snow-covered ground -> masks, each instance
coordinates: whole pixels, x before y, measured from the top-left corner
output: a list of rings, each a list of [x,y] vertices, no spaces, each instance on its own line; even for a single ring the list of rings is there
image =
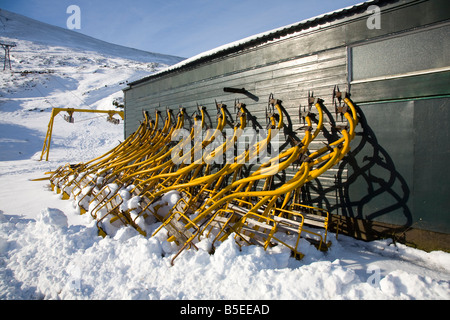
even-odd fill
[[[334,234],[329,234],[332,245],[328,253],[320,252],[304,240],[300,246],[305,258],[299,261],[290,257],[290,252],[279,246],[266,250],[256,246],[245,247],[240,250],[231,237],[217,247],[213,255],[208,254],[209,238],[198,243],[199,251],[185,250],[171,267],[170,261],[179,248],[166,241],[166,234],[162,231],[152,238],[143,237],[132,228],[124,227],[113,236],[99,237],[94,223],[88,214],[80,216],[72,201],[65,201],[49,189],[48,181],[28,181],[67,163],[78,163],[102,154],[123,140],[123,123],[117,125],[107,122],[102,114],[74,113],[75,122],[69,125],[59,114],[55,121],[49,162],[39,160],[52,107],[71,107],[95,109],[113,109],[112,101],[123,96],[121,90],[127,81],[140,78],[176,62],[176,58],[140,53],[133,56],[128,49],[90,40],[58,28],[47,26],[33,38],[26,30],[37,28],[35,21],[0,10],[1,41],[14,41],[17,45],[11,52],[13,71],[0,71],[0,270],[0,299],[233,299],[237,300],[320,299],[434,299],[446,300],[450,298],[450,254],[439,251],[429,253],[394,243],[390,240],[364,242],[340,235],[337,240]]]

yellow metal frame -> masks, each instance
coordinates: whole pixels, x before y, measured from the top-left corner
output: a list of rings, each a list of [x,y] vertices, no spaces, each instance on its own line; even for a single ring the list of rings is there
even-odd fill
[[[156,128],[159,118],[159,114],[157,113],[156,121],[153,126],[149,125],[148,118],[146,117],[144,122],[140,126],[135,134],[131,135],[123,142],[120,145],[113,149],[113,152],[108,153],[101,157],[97,158],[97,161],[93,162],[92,160],[82,166],[82,170],[77,170],[78,175],[83,171],[83,176],[78,179],[75,178],[68,181],[66,175],[64,185],[67,187],[74,184],[81,189],[89,185],[97,185],[96,179],[89,179],[89,175],[93,174],[98,177],[99,172],[105,171],[105,168],[113,168],[115,163],[122,161],[128,157],[133,156],[141,149],[139,148],[148,141],[149,146],[154,141],[160,138],[159,133]],[[153,138],[150,136],[154,134]]]
[[[103,155],[93,159],[85,163],[80,163],[76,165],[68,164],[60,168],[49,178],[53,189],[56,187],[58,194],[62,191],[61,186],[69,187],[73,184],[81,188],[84,180],[89,179],[89,176],[115,159],[126,154],[146,137],[150,131],[151,127],[148,126],[148,118],[145,118],[145,120],[134,134],[131,135],[123,142]],[[70,196],[66,190],[64,199],[68,199]],[[78,177],[82,174],[81,178]]]
[[[319,114],[314,128],[311,112],[301,113],[306,126],[302,140],[293,142],[291,147],[261,165],[250,175],[239,179],[239,173],[245,163],[258,156],[261,149],[268,145],[277,130],[284,127],[281,101],[269,97],[269,104],[274,112],[269,115],[269,135],[234,158],[235,162],[224,164],[211,174],[209,162],[215,155],[235,146],[237,139],[246,125],[246,110],[244,104],[237,104],[239,124],[234,126],[234,134],[205,157],[187,164],[175,164],[171,156],[176,147],[170,147],[172,132],[184,127],[184,112],[181,108],[176,123],[169,109],[161,130],[157,127],[160,122],[160,112],[156,111],[156,121],[150,121],[146,115],[144,121],[135,133],[109,152],[84,164],[62,166],[53,173],[50,180],[59,192],[63,191],[63,198],[76,197],[80,207],[89,199],[90,213],[97,222],[100,235],[107,235],[101,223],[115,221],[132,226],[145,235],[136,222],[137,218],[152,215],[162,224],[152,233],[152,237],[165,227],[170,233],[169,241],[174,241],[182,247],[172,261],[185,249],[195,247],[196,239],[214,234],[213,246],[216,241],[223,241],[233,233],[240,244],[260,243],[265,249],[277,243],[289,247],[297,258],[303,256],[299,249],[300,238],[307,234],[312,235],[320,251],[328,249],[327,236],[331,215],[325,210],[300,203],[297,199],[303,185],[317,178],[341,161],[349,151],[358,121],[356,108],[348,97],[339,93],[339,104],[343,101],[346,106],[337,108],[348,126],[336,128],[342,136],[315,151],[310,150],[311,142],[315,140],[323,129],[324,115],[322,100],[308,97],[309,108],[314,106]],[[191,146],[191,150],[181,156],[180,160],[189,159],[194,160],[194,152],[200,148],[204,150],[221,133],[228,122],[224,105],[216,105],[219,112],[216,130]],[[166,215],[159,214],[155,202],[170,190],[178,190],[182,197]],[[141,197],[141,207],[132,214],[119,208],[123,201],[119,191],[122,187],[131,187],[131,195]],[[297,171],[291,179],[275,189],[271,186],[273,176],[282,172],[291,166],[297,166]],[[205,126],[205,109],[200,107],[201,121],[196,113],[190,134],[192,138],[196,130]],[[276,232],[287,232],[295,235],[287,244]],[[108,183],[117,183],[118,189],[113,192]],[[49,134],[48,147],[51,137],[52,116]],[[317,232],[306,227],[323,228]],[[254,190],[261,182],[262,189]],[[225,181],[230,182],[223,187]]]
[[[265,139],[257,143],[251,148],[245,151],[240,155],[236,157],[234,162],[225,164],[222,169],[215,173],[197,178],[183,183],[182,181],[178,180],[170,186],[165,186],[156,191],[157,192],[148,190],[141,195],[154,199],[167,192],[173,190],[178,190],[188,194],[188,189],[195,187],[201,187],[200,191],[194,196],[190,196],[188,202],[183,199],[179,199],[186,202],[186,210],[196,211],[198,208],[192,206],[204,192],[208,192],[210,197],[211,196],[215,195],[218,191],[224,177],[238,170],[244,165],[243,159],[249,160],[255,158],[263,147],[269,143],[273,134],[270,127],[268,135]],[[235,135],[229,139],[225,143],[214,150],[211,154],[207,156],[205,161],[207,162],[209,156],[213,156],[215,152],[228,149],[235,143],[238,137],[238,131],[235,130]],[[280,116],[278,126],[275,127],[275,121],[274,117],[271,117],[271,122],[274,129],[280,130],[283,125],[282,114],[279,105],[276,105]],[[215,184],[214,190],[208,189],[214,182]],[[242,117],[241,121],[241,129],[243,129],[244,119]],[[245,110],[241,110],[241,117],[245,115]],[[147,205],[147,207],[151,204],[151,200]],[[142,208],[144,213],[146,208]]]
[[[167,119],[161,134],[157,133],[158,139],[164,138],[163,143],[158,142],[156,147],[152,147],[148,150],[146,149],[136,157],[132,158],[129,156],[134,154],[134,150],[128,154],[128,163],[133,163],[128,165],[123,159],[118,163],[117,161],[110,163],[111,173],[107,173],[108,169],[104,167],[98,172],[101,174],[106,173],[105,181],[113,179],[122,186],[130,182],[131,178],[134,181],[143,181],[145,175],[149,175],[149,179],[157,173],[162,174],[166,172],[171,172],[174,165],[170,158],[171,152],[174,148],[167,150],[167,146],[170,142],[172,133],[174,129],[182,128],[184,121],[184,114],[180,109],[181,113],[177,123],[174,127],[170,127]],[[205,122],[205,116],[203,108],[200,108],[202,115],[201,126],[203,126]],[[94,196],[94,197],[91,201],[95,200],[95,194],[89,193],[84,196]],[[139,150],[144,149],[137,146],[133,149]],[[184,156],[189,158],[190,154],[189,153]],[[133,189],[138,191],[139,187],[138,186]],[[92,180],[91,184],[96,184],[96,182]],[[194,133],[191,129],[191,136]],[[197,117],[193,120],[198,121]],[[141,162],[138,158],[143,159]],[[145,167],[145,171],[141,169]],[[101,193],[102,189],[98,192]]]
[[[93,110],[87,109],[65,108],[53,108],[52,110],[47,132],[45,140],[43,146],[41,155],[40,160],[41,161],[45,154],[45,160],[48,161],[50,149],[53,126],[55,116],[61,112],[67,112],[71,118],[74,112],[102,113],[106,113],[111,117],[116,114],[120,115],[123,121],[124,119],[124,111],[108,110]]]
[[[271,170],[271,166],[261,166],[263,169],[248,177],[237,181],[226,187],[214,197],[208,199],[202,207],[206,209],[196,216],[188,226],[197,224],[201,224],[202,219],[209,216],[216,216],[213,212],[222,210],[227,207],[231,201],[243,203],[243,199],[254,197],[263,197],[258,203],[253,205],[252,209],[246,214],[257,215],[260,208],[269,201],[268,209],[274,205],[276,198],[285,195],[289,195],[295,190],[299,188],[306,183],[316,178],[333,166],[338,163],[349,150],[349,145],[351,140],[355,134],[354,129],[357,122],[356,110],[350,101],[349,105],[352,115],[345,113],[344,115],[349,123],[350,130],[345,129],[341,130],[343,137],[325,147],[320,149],[309,156],[307,161],[303,162],[302,165],[294,178],[276,190],[255,191],[249,192],[249,188],[245,191],[237,192],[247,182],[256,180],[264,177],[264,175],[275,173]],[[242,226],[242,219],[240,219],[230,229],[238,233]],[[285,168],[285,164],[291,164],[293,160],[277,165],[276,172]],[[320,237],[319,250],[322,246],[323,238],[319,233],[304,231]],[[298,239],[293,253],[301,257],[301,253],[297,251]],[[236,184],[237,189],[227,195],[226,192],[233,188]],[[297,158],[299,154],[292,152],[290,156],[295,155],[293,158]],[[291,211],[290,215],[297,215],[300,213]],[[324,225],[326,231],[328,227],[328,220]],[[292,149],[298,152],[298,145]],[[322,155],[328,151],[330,151],[327,155]],[[284,153],[285,157],[289,152]],[[317,129],[314,136],[318,133]],[[185,244],[182,249],[186,248]],[[267,243],[263,246],[267,247]]]

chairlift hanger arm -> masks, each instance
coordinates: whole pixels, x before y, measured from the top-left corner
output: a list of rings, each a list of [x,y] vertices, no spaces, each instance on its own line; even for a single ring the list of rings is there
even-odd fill
[[[111,115],[118,114],[124,121],[124,112],[122,111],[108,110],[101,110],[87,109],[67,108],[53,108],[53,116],[55,116],[60,112],[69,112],[67,113],[72,114],[75,112],[79,112],[98,113],[105,113]]]
[[[64,111],[68,113],[70,118],[72,118],[73,112],[102,113],[108,114],[111,119],[114,114],[118,114],[124,121],[124,111],[106,110],[79,109],[75,108],[53,108],[52,110],[47,132],[42,151],[40,159],[41,161],[46,154],[46,161],[48,161],[49,154],[51,141],[51,137],[53,128],[54,117],[60,112],[64,112]]]

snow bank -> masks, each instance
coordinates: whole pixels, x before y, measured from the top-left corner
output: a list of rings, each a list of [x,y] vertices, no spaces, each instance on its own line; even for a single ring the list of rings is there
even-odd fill
[[[68,221],[67,217],[64,213],[64,212],[58,209],[52,208],[48,208],[41,210],[40,214],[37,219],[37,222],[41,224],[63,228],[68,226]]]
[[[358,241],[344,237],[344,244],[352,244],[348,247],[342,246],[339,241],[333,240],[333,246],[328,255],[311,248],[311,254],[301,262],[290,257],[290,252],[278,246],[266,251],[259,246],[239,247],[231,237],[219,245],[212,256],[206,251],[208,238],[201,242],[198,251],[190,250],[182,253],[172,268],[169,262],[179,248],[165,241],[167,237],[163,232],[152,238],[145,238],[130,227],[121,228],[114,237],[99,238],[95,224],[83,226],[66,226],[63,212],[46,207],[38,221],[3,214],[0,224],[1,237],[0,246],[0,298],[5,299],[206,299],[270,299],[450,299],[448,261],[441,262],[436,256],[448,257],[446,253],[424,253],[418,250],[401,246],[395,247],[387,241],[378,242],[379,249],[398,253],[396,257],[390,261],[391,267],[380,271],[380,278],[375,282],[367,281],[372,273],[359,273],[345,260],[359,252],[361,257],[352,264],[363,263],[368,253]],[[407,267],[406,256],[429,258],[436,266],[447,271],[436,272],[422,266],[415,270]],[[378,259],[385,259],[382,254],[376,254]],[[308,246],[306,241],[301,246]]]

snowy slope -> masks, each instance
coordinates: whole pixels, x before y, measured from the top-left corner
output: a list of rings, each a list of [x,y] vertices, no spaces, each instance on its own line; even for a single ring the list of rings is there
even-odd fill
[[[123,97],[121,89],[125,87],[127,81],[137,79],[166,67],[183,59],[182,58],[146,52],[115,45],[91,38],[76,32],[45,24],[4,10],[0,10],[0,42],[17,44],[11,51],[12,71],[6,70],[0,73],[0,131],[2,135],[1,146],[12,152],[0,154],[0,160],[12,160],[29,157],[42,147],[42,134],[46,132],[50,112],[52,107],[66,107],[96,109],[113,109],[112,101]],[[92,118],[92,115],[80,114],[78,119]],[[24,140],[17,137],[22,134],[28,137]],[[10,141],[17,142],[15,146],[7,145]],[[55,128],[56,140],[59,129]],[[26,128],[22,125],[26,118]],[[66,125],[63,130],[70,130]]]
[[[300,246],[305,258],[300,262],[290,257],[290,252],[279,246],[264,251],[260,246],[244,247],[241,252],[231,238],[218,246],[213,256],[208,254],[209,238],[198,243],[199,251],[189,250],[180,255],[172,268],[169,263],[178,248],[166,241],[167,235],[162,231],[153,238],[145,238],[130,228],[122,228],[113,236],[102,238],[97,235],[97,229],[89,215],[80,216],[72,201],[64,201],[50,190],[46,181],[29,181],[68,162],[74,163],[90,159],[107,151],[123,139],[123,124],[115,125],[105,121],[105,116],[93,114],[75,114],[75,124],[66,123],[59,115],[55,121],[50,161],[38,161],[42,147],[52,107],[75,107],[95,109],[111,109],[113,99],[120,98],[126,81],[140,78],[174,63],[171,57],[140,53],[135,57],[125,48],[110,49],[109,45],[62,29],[41,24],[24,17],[0,11],[0,40],[18,43],[11,52],[13,71],[0,72],[0,180],[2,187],[0,194],[0,299],[268,299],[435,299],[448,300],[450,296],[450,254],[438,251],[429,253],[394,243],[390,240],[364,242],[341,236],[329,235],[332,245],[327,253],[319,252],[305,240]]]
[[[78,32],[50,25],[0,8],[0,37],[25,40],[34,42],[36,44],[42,44],[46,46],[53,46],[57,47],[63,45],[64,47],[74,49],[78,51],[90,51],[110,56],[114,56],[144,62],[152,62],[170,65],[180,62],[184,58],[173,56],[148,52],[109,43],[84,35]]]

